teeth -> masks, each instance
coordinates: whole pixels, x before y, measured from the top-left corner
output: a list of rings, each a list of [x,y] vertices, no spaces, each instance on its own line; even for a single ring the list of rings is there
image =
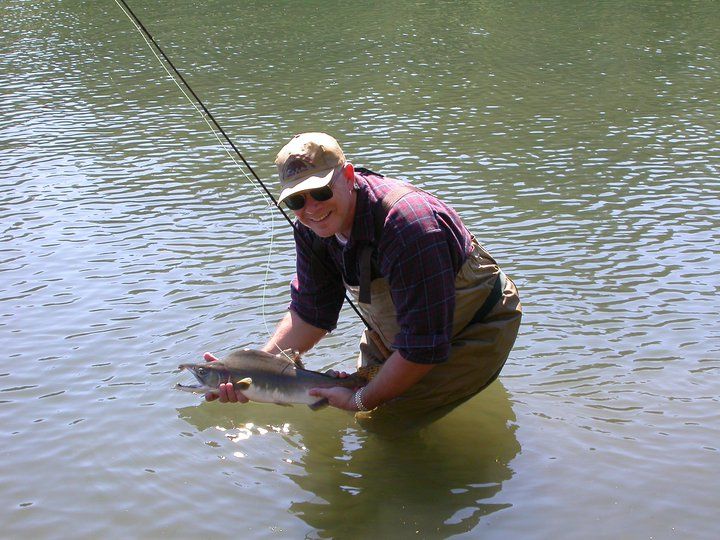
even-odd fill
[[[330,212],[328,212],[328,213],[321,217],[316,219],[312,218],[309,218],[310,220],[314,222],[318,222],[323,220],[329,216]]]

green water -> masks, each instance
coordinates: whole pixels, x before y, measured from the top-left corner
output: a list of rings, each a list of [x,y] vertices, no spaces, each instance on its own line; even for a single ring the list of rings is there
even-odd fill
[[[262,344],[286,306],[295,257],[288,229],[172,82],[114,1],[0,1],[0,338],[6,357],[0,365],[0,513],[4,537],[77,538],[237,537],[248,538],[716,538],[720,490],[716,478],[720,463],[720,299],[720,129],[720,4],[713,1],[605,2],[130,2],[263,180],[274,185],[274,154],[294,132],[321,129],[338,137],[351,161],[430,189],[451,203],[519,286],[526,311],[520,337],[498,383],[422,432],[387,440],[365,432],[342,411],[253,404],[237,407],[208,404],[171,388],[183,379],[175,367],[209,352]],[[348,308],[339,327],[304,361],[314,369],[352,367],[360,324]]]

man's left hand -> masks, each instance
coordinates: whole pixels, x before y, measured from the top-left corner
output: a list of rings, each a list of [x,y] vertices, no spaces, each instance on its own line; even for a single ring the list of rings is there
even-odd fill
[[[358,410],[355,404],[354,397],[355,391],[351,389],[343,387],[331,387],[329,388],[314,388],[309,391],[310,396],[324,397],[328,399],[330,405],[337,408],[354,412]]]

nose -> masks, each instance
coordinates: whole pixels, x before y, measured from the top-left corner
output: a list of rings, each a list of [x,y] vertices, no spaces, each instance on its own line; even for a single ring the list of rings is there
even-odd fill
[[[316,212],[322,204],[322,202],[317,201],[311,196],[306,194],[305,199],[305,204],[303,209],[307,212],[312,213]]]

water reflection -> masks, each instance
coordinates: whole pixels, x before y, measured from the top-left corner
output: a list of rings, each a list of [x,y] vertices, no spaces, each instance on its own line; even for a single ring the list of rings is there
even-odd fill
[[[471,531],[482,517],[512,505],[500,497],[503,482],[511,478],[513,473],[510,463],[521,451],[516,435],[515,417],[508,394],[500,382],[496,382],[482,393],[423,430],[390,438],[367,432],[358,426],[350,416],[334,411],[313,414],[300,407],[286,408],[261,405],[238,409],[207,404],[179,409],[180,417],[202,431],[212,427],[233,431],[224,438],[232,448],[230,453],[242,457],[243,443],[258,433],[279,432],[284,440],[278,451],[289,442],[299,451],[294,468],[274,472],[292,480],[308,496],[290,502],[289,511],[311,527],[314,532],[309,536],[337,538],[406,535],[410,530],[424,538],[442,538]],[[273,452],[272,444],[265,447]],[[237,466],[245,466],[241,459]]]

